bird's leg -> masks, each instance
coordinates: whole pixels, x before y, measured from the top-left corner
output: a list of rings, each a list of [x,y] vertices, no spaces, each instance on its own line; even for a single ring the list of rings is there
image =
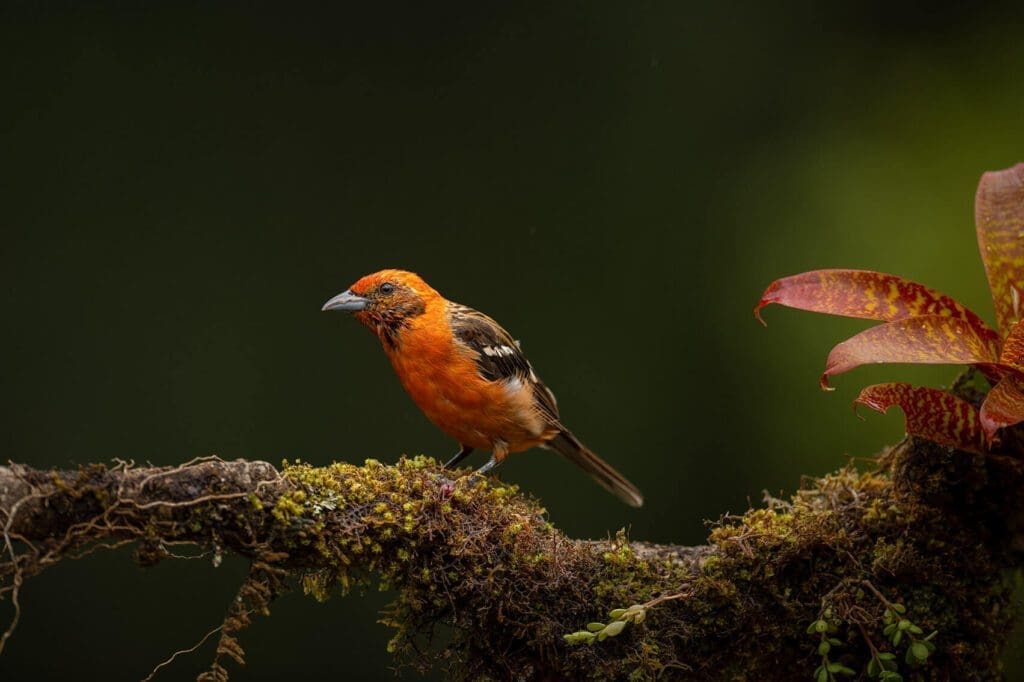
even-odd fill
[[[452,468],[473,452],[474,448],[471,447],[464,444],[460,444],[460,450],[447,462],[443,466],[444,469]]]
[[[508,454],[508,447],[503,441],[498,441],[494,443],[494,448],[491,456],[487,463],[476,470],[473,475],[474,481],[478,480],[501,463]]]
[[[473,452],[474,448],[464,444],[460,444],[460,450],[447,462],[443,465],[442,469],[451,469]],[[452,480],[442,476],[441,495],[446,498],[454,492],[455,484]]]
[[[501,462],[494,457],[496,456],[492,455],[488,462],[483,465],[477,469],[474,473],[474,477],[481,477],[494,468]]]
[[[468,476],[461,480],[465,480],[467,486],[473,486],[483,479],[484,475],[502,462],[506,456],[508,451],[507,446],[500,441],[494,445],[494,449],[490,458],[485,464]],[[453,494],[455,489],[455,482],[445,479],[445,483],[441,486],[440,491],[443,498],[446,498]],[[472,449],[464,446],[450,463],[458,461],[467,455]]]

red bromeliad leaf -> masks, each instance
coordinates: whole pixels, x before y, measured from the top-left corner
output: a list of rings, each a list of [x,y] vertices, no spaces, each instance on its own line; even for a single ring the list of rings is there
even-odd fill
[[[821,387],[827,390],[829,377],[868,363],[961,364],[996,364],[999,356],[999,341],[986,333],[987,327],[980,329],[964,320],[938,315],[928,315],[901,319],[870,328],[835,346],[830,353],[821,380]]]
[[[944,391],[926,387],[915,387],[906,383],[886,383],[865,387],[854,401],[854,407],[861,404],[884,414],[888,408],[895,405],[901,408],[905,415],[906,431],[910,434],[947,446],[978,453],[985,453],[985,442],[978,412],[973,405]]]
[[[1011,327],[1007,336],[1003,342],[1000,357],[1000,363],[1019,371],[1024,371],[1024,321],[1018,321]]]
[[[1024,164],[1019,164],[1009,169],[985,173],[980,180],[976,196],[975,213],[978,242],[992,294],[999,329],[1004,334],[1008,333],[1012,325],[1021,318],[1021,288],[1024,284]]]
[[[1002,345],[998,366],[981,368],[985,373],[993,387],[989,392],[982,404],[980,414],[982,428],[989,442],[993,440],[999,429],[1024,421],[1024,319],[1014,323]]]
[[[1024,420],[1024,379],[1019,374],[1010,372],[1005,375],[989,392],[982,404],[980,415],[981,426],[988,440],[991,441],[999,429],[1019,423]]]
[[[998,337],[977,315],[951,297],[916,282],[893,275],[871,271],[827,269],[807,272],[773,281],[767,288],[754,310],[755,316],[764,324],[759,312],[765,306],[774,303],[793,308],[842,316],[888,321],[923,315],[941,315],[963,320]]]

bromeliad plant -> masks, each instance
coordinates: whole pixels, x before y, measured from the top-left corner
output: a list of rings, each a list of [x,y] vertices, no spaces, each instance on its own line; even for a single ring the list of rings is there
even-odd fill
[[[950,297],[918,283],[894,275],[862,270],[817,270],[779,279],[770,284],[753,312],[762,325],[760,310],[771,303],[811,311],[884,322],[833,347],[821,378],[822,389],[829,390],[829,378],[867,363],[935,363],[968,364],[977,367],[992,386],[978,410],[973,404],[941,390],[902,383],[885,383],[865,387],[854,402],[883,413],[894,404],[904,411],[908,433],[948,446],[984,454],[998,444],[998,430],[1024,421],[1024,327],[1022,303],[1024,288],[1024,162],[1006,170],[984,173],[976,194],[975,218],[979,247],[991,290],[999,331],[988,326],[978,315]]]

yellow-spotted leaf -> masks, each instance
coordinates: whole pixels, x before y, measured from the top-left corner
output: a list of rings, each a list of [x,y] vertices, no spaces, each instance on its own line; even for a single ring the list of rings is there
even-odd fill
[[[978,411],[969,403],[941,390],[925,387],[915,387],[906,383],[886,383],[865,387],[854,401],[854,406],[863,405],[884,414],[889,407],[897,406],[904,412],[907,433],[947,446],[978,453],[985,453],[985,440]]]
[[[829,354],[821,381],[822,388],[828,390],[830,377],[865,364],[882,363],[939,364],[993,364],[999,361],[999,341],[970,323],[958,318],[936,315],[900,319],[870,328],[835,346]]]
[[[916,316],[931,315],[947,316],[965,321],[975,327],[983,335],[998,336],[976,314],[952,298],[919,283],[889,274],[862,270],[827,269],[807,272],[774,281],[769,285],[754,310],[755,316],[763,323],[760,313],[761,309],[772,303],[798,309],[849,317],[890,321]]]
[[[980,415],[981,426],[990,443],[999,429],[1019,423],[1024,421],[1024,379],[1018,373],[1008,372],[989,392],[982,404]]]
[[[1004,365],[1019,371],[1024,371],[1024,321],[1018,321],[1011,327],[1007,336],[1003,343],[1000,358],[1000,363]]]
[[[979,183],[976,196],[975,215],[979,247],[991,290],[999,329],[1005,335],[1021,317],[1024,280],[1024,162],[1005,170],[984,173]]]

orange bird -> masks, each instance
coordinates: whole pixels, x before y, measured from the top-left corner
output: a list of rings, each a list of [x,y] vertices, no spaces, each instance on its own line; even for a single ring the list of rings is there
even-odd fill
[[[359,321],[377,334],[404,388],[423,412],[440,429],[458,441],[461,449],[444,467],[455,466],[475,449],[490,450],[492,458],[476,472],[482,475],[501,463],[509,453],[523,451],[536,446],[555,450],[585,470],[596,481],[627,504],[639,508],[644,501],[641,492],[621,474],[586,447],[560,422],[555,396],[537,376],[511,335],[491,318],[471,308],[447,300],[415,273],[390,268],[361,278],[346,291],[328,300],[321,310],[352,312]]]

